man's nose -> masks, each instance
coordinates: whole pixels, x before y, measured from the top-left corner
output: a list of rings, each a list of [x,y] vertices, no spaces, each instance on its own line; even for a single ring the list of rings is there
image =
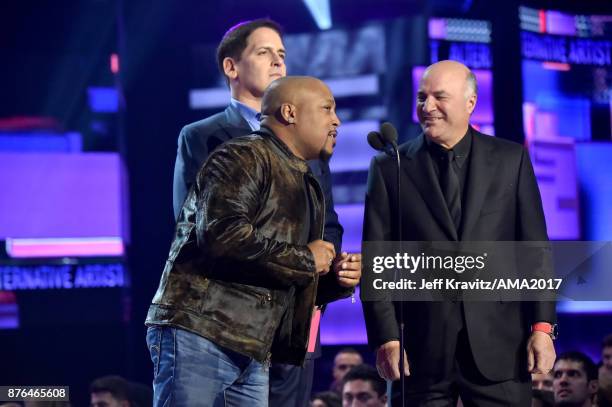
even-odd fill
[[[431,97],[427,97],[429,98],[426,98],[423,104],[423,110],[426,112],[430,112],[434,110],[435,110],[435,104]]]
[[[335,127],[339,127],[341,125],[341,121],[337,115],[335,111],[334,114],[334,119],[333,124]],[[350,367],[349,367],[345,369],[346,371],[350,370]]]
[[[280,67],[281,66],[284,64],[284,60],[283,59],[279,54],[275,53],[273,53],[273,58],[272,62],[274,66]]]

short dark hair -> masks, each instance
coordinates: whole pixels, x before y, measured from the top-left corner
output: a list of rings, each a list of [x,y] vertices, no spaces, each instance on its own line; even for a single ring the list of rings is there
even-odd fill
[[[324,402],[327,407],[342,407],[342,400],[340,396],[336,393],[332,391],[325,391],[323,392],[317,393],[312,397],[311,401],[318,399]]]
[[[374,390],[378,395],[380,397],[386,393],[386,384],[385,380],[380,377],[376,369],[369,365],[365,364],[361,364],[354,367],[344,376],[342,388],[344,388],[344,385],[348,382],[356,380],[361,380],[370,382]]]
[[[582,367],[586,374],[588,381],[597,380],[598,376],[597,366],[596,365],[591,358],[582,352],[578,351],[570,351],[561,354],[557,358],[555,364],[559,361],[564,360],[578,362],[582,363]]]
[[[109,392],[116,400],[130,400],[130,386],[127,380],[120,376],[114,375],[106,376],[95,379],[90,385],[89,390],[90,394],[95,393]]]
[[[612,334],[609,334],[603,339],[602,344],[602,349],[608,347],[612,347]]]
[[[228,57],[232,58],[239,61],[243,52],[247,45],[248,38],[252,32],[259,28],[266,27],[276,31],[282,38],[282,29],[279,24],[267,18],[245,21],[237,24],[230,28],[224,35],[217,48],[217,61],[218,67],[221,73],[225,78],[227,83],[229,83],[228,79],[225,75],[223,67],[223,60]]]
[[[354,348],[350,347],[343,347],[345,348],[341,348],[337,353],[338,354],[345,353],[358,354],[361,356],[360,352]]]

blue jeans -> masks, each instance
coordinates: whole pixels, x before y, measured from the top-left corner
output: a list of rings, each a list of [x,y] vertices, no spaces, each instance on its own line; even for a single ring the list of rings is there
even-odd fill
[[[147,328],[147,343],[154,366],[154,406],[187,406],[218,407],[241,406],[268,407],[269,379],[268,370],[261,362],[219,346],[200,336],[182,329],[158,326]]]

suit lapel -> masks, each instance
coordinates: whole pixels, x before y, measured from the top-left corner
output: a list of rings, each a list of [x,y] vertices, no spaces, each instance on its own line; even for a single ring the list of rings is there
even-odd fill
[[[500,161],[497,158],[497,152],[491,143],[487,143],[486,136],[479,133],[473,129],[471,129],[473,135],[472,144],[472,149],[470,153],[470,164],[468,176],[467,189],[464,200],[465,206],[462,216],[461,229],[461,238],[464,239],[470,232],[477,220],[482,206],[492,181],[496,172],[496,167]]]
[[[404,155],[407,159],[403,169],[404,173],[408,175],[426,203],[431,212],[438,223],[448,235],[450,240],[458,240],[458,235],[449,212],[448,208],[437,179],[430,156],[425,145],[425,137],[422,133],[416,142],[410,144]]]
[[[220,127],[224,133],[228,136],[228,139],[249,134],[252,132],[251,128],[247,122],[242,116],[239,111],[230,104],[224,111],[226,120],[226,125],[220,124]]]

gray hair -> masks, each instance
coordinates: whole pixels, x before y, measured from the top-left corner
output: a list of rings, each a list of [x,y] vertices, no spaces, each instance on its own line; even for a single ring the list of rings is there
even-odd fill
[[[478,92],[478,87],[476,78],[474,74],[471,70],[468,70],[468,72],[466,80],[466,91],[465,95],[466,99],[473,95],[477,96]]]

